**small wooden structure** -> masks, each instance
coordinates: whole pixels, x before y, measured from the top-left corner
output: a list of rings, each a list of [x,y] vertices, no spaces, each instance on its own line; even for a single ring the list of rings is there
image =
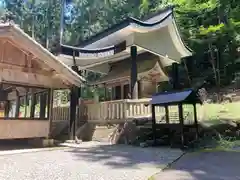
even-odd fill
[[[170,130],[176,128],[180,130],[181,138],[181,143],[183,147],[186,144],[184,136],[184,125],[183,106],[184,104],[188,104],[193,105],[194,120],[194,124],[196,135],[196,140],[198,137],[198,126],[197,115],[196,104],[200,104],[202,103],[198,95],[194,90],[190,89],[186,90],[173,92],[169,92],[159,93],[153,96],[152,97],[151,103],[152,107],[152,122],[153,138],[156,145],[157,141],[157,137],[156,130],[158,126],[156,123],[156,115],[155,108],[161,106],[165,108],[165,116],[166,124],[160,124],[160,126],[164,126],[168,128]],[[171,106],[174,105],[178,106],[179,124],[169,124],[169,106]]]
[[[83,79],[77,73],[57,59],[57,57],[52,54],[24,32],[15,24],[0,24],[0,103],[1,105],[0,110],[1,114],[0,121],[0,139],[32,138],[41,137],[48,137],[51,130],[52,110],[53,89],[66,88],[71,89],[71,101],[70,124],[73,123],[76,116],[76,106],[78,97],[76,91],[77,87],[81,86]]]

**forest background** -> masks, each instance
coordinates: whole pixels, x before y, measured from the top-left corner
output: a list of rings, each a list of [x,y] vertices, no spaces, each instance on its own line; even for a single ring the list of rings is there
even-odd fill
[[[191,58],[183,59],[179,71],[181,82],[183,86],[195,86],[200,83],[207,82],[209,90],[210,89],[227,87],[237,80],[240,67],[240,0],[71,0],[67,0],[64,9],[64,44],[73,45],[77,45],[81,42],[97,33],[106,29],[130,16],[141,19],[169,6],[175,6],[174,11],[177,23],[185,44],[195,53]],[[45,47],[55,54],[57,54],[59,49],[60,29],[61,0],[0,0],[0,17],[2,22],[13,21],[17,24],[27,33],[33,37]],[[63,103],[68,102],[68,91],[60,91],[55,95],[55,99],[59,99]],[[82,90],[82,96],[86,98],[91,98],[95,89],[90,87],[84,87]],[[83,75],[90,81],[96,80],[101,76],[93,72],[84,71]]]

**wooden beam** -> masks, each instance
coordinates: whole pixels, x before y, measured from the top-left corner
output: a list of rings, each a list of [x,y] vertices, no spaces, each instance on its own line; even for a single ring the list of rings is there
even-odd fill
[[[7,29],[2,29],[2,28],[1,26],[0,34],[0,38],[4,38],[4,39],[9,37],[10,35],[11,37],[11,32]]]
[[[66,88],[67,86],[68,85],[64,84],[62,80],[57,79],[50,76],[32,73],[27,73],[19,71],[12,71],[8,69],[0,69],[0,78],[3,83],[18,84],[22,85],[40,87],[51,88]]]
[[[23,52],[26,56],[31,57],[31,60],[33,60],[37,59],[37,56],[36,56],[27,50],[26,50],[20,46],[15,42],[14,41],[12,38],[6,38],[4,44],[6,42],[13,46],[13,47],[18,49]]]
[[[6,49],[5,45],[6,41],[1,41],[1,47],[2,45],[1,50],[1,58],[0,62],[3,62],[4,61],[4,57],[5,47]]]
[[[79,85],[81,81],[80,79],[73,74],[67,70],[68,69],[61,64],[61,63],[54,60],[53,59],[54,56],[51,57],[49,53],[46,52],[48,51],[41,48],[43,47],[39,47],[37,43],[36,42],[32,42],[29,38],[19,32],[15,31],[12,31],[12,32],[14,36],[12,39],[16,44],[30,52],[35,55],[40,59],[41,63],[45,64],[49,67],[53,67],[57,72],[62,72],[64,78],[72,84],[76,84],[77,83]],[[45,52],[43,51],[47,51]]]
[[[5,62],[0,62],[0,68],[3,69],[7,69],[11,70],[20,71],[28,73],[32,73],[45,75],[48,76],[52,76],[54,75],[54,71],[49,71],[38,69],[36,69],[29,67],[20,66],[12,64],[9,64]],[[29,64],[28,66],[30,66]]]
[[[33,64],[32,63],[32,59],[31,55],[25,55],[26,63],[26,67],[30,69],[32,69]]]
[[[21,46],[19,46],[15,43],[14,42],[12,39],[8,38],[7,41],[7,42],[15,48],[19,49],[21,51],[26,55],[28,56],[32,54],[28,51],[26,49],[25,51],[22,47],[21,49]]]

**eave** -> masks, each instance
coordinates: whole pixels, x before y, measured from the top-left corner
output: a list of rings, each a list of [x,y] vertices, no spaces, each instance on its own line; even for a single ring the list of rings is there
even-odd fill
[[[55,56],[46,49],[32,38],[16,25],[11,23],[7,23],[5,24],[0,24],[0,38],[5,38],[11,40],[15,46],[22,49],[23,53],[29,54],[29,53],[34,55],[37,59],[50,68],[54,71],[56,76],[61,79],[68,84],[80,86],[83,83],[84,79],[66,65],[62,62],[58,60],[56,56]]]
[[[73,60],[72,56],[75,56],[76,65],[83,69],[89,68],[100,65],[109,61],[110,62],[118,61],[126,58],[129,54],[128,50],[130,46],[134,45],[139,47],[141,50],[150,52],[161,57],[166,57],[172,61],[180,62],[181,58],[193,55],[192,54],[188,47],[186,47],[180,37],[174,17],[172,8],[168,8],[159,13],[144,21],[141,21],[131,17],[120,23],[100,33],[81,43],[80,48],[78,47],[61,45],[62,51],[59,57],[69,66],[73,65]],[[90,55],[87,58],[86,54]],[[118,47],[121,45],[121,48]]]

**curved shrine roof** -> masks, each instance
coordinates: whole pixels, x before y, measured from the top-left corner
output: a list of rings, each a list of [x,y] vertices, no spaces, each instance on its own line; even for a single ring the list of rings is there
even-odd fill
[[[163,57],[168,57],[169,59],[179,61],[182,57],[191,56],[191,51],[186,47],[181,38],[179,34],[177,26],[173,14],[173,8],[169,7],[155,14],[143,21],[130,17],[123,21],[84,41],[80,43],[78,47],[62,45],[61,46],[63,58],[66,58],[65,63],[71,66],[72,62],[71,56],[75,55],[76,60],[78,65],[84,67],[86,63],[82,61],[88,60],[88,66],[92,61],[92,65],[102,63],[107,58],[113,57],[113,62],[114,60],[114,56],[119,53],[124,52],[131,46],[134,45],[144,50]]]

